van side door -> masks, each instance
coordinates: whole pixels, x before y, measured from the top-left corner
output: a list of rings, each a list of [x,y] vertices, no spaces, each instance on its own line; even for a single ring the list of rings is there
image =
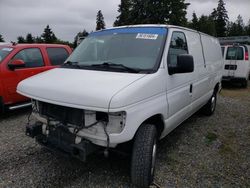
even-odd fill
[[[193,81],[194,77],[193,73],[179,73],[177,74],[168,74],[167,79],[167,97],[169,108],[168,115],[168,119],[166,123],[168,126],[164,133],[167,134],[173,129],[186,119],[191,115],[191,106],[193,87]],[[175,67],[177,64],[177,56],[183,54],[189,54],[188,44],[186,39],[186,35],[184,31],[175,29],[175,30],[170,31],[169,35],[171,38],[169,44],[168,52],[167,57],[167,68],[169,71],[169,67]]]

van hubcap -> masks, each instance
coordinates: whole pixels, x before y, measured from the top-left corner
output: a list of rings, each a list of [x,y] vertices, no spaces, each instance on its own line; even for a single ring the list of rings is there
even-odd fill
[[[215,96],[212,96],[211,101],[211,111],[214,111],[215,109]]]
[[[151,172],[151,176],[153,176],[154,172],[155,165],[156,155],[156,148],[157,150],[156,139],[154,142],[152,153],[152,159]]]

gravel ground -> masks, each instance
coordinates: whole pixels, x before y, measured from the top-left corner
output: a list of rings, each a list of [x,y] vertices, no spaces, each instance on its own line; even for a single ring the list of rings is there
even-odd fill
[[[194,115],[176,129],[164,139],[160,141],[157,159],[155,182],[162,187],[250,187],[250,88],[246,89],[234,88],[223,89],[218,99],[217,108],[215,114],[209,118],[198,113]],[[35,143],[33,139],[29,138],[24,135],[24,128],[27,121],[28,109],[8,113],[5,117],[0,117],[0,187],[131,187],[129,175],[129,170],[130,158],[113,153],[108,159],[104,158],[100,153],[89,157],[87,164],[73,159],[69,159],[55,155]]]

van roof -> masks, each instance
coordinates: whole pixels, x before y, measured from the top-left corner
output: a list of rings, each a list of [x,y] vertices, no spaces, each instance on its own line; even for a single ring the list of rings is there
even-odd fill
[[[202,32],[188,28],[180,26],[173,25],[161,24],[138,24],[136,25],[129,25],[114,27],[112,27],[105,29],[97,31],[94,32],[101,32],[107,30],[121,28],[127,28],[142,27],[159,27],[170,28],[174,28],[186,30],[193,32],[199,33],[205,35],[218,39],[215,37],[214,37]]]

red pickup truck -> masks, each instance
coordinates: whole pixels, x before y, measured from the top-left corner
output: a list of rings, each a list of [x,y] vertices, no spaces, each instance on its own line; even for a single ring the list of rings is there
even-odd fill
[[[29,106],[30,102],[28,98],[20,95],[16,92],[16,88],[19,82],[26,78],[42,72],[56,67],[62,64],[66,59],[72,51],[70,47],[66,45],[52,44],[18,44],[14,45],[10,44],[8,45],[0,45],[0,111],[3,111],[7,109],[11,110],[23,107]]]

